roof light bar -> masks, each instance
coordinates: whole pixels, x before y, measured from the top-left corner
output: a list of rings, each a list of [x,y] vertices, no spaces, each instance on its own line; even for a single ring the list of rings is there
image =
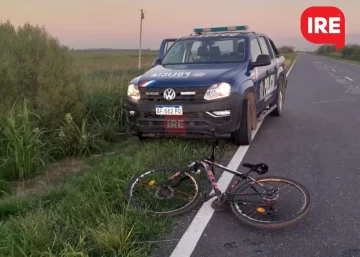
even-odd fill
[[[235,26],[223,27],[205,28],[195,28],[194,31],[195,33],[208,32],[213,32],[230,31],[237,31],[248,30],[249,28],[249,26],[245,25],[241,26]]]

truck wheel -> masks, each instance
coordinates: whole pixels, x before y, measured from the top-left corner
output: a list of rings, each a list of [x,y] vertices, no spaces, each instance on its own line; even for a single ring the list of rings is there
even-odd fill
[[[277,105],[276,109],[274,109],[271,113],[272,116],[282,116],[283,112],[283,109],[285,97],[285,88],[282,79],[282,81],[279,87],[276,101],[277,102],[273,103]]]
[[[144,134],[140,133],[139,133],[138,136],[139,141],[144,141],[149,138],[146,137],[142,135]]]
[[[235,142],[238,146],[243,145],[248,145],[250,144],[252,140],[251,127],[251,119],[250,104],[249,100],[244,100],[243,103],[242,111],[241,116],[240,125],[238,129],[236,131],[232,132],[232,137]]]

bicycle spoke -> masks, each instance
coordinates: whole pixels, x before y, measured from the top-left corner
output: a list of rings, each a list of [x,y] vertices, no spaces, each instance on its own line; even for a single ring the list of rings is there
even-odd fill
[[[248,217],[249,219],[272,223],[278,220],[282,220],[288,218],[296,217],[303,208],[305,201],[301,200],[299,205],[299,209],[291,207],[290,206],[282,209],[282,203],[288,195],[296,189],[296,192],[300,192],[303,195],[301,191],[293,184],[285,181],[278,180],[262,181],[260,178],[259,180],[264,186],[257,183],[251,183],[246,187],[242,189],[240,193],[234,194],[236,196],[240,195],[244,198],[254,198],[254,199],[245,200],[236,198],[236,203],[237,208],[244,217]],[[255,197],[261,200],[256,202]],[[247,191],[254,191],[257,193],[252,193]],[[286,184],[283,186],[280,184]],[[237,203],[241,202],[241,204]]]
[[[149,182],[143,182],[143,185],[149,188],[154,188],[158,190],[160,188],[157,186],[153,186],[155,185],[149,186]],[[187,196],[192,197],[193,197],[193,196],[187,193],[177,189],[174,189],[175,192],[178,192]]]
[[[161,212],[176,208],[181,208],[194,201],[197,193],[198,193],[196,184],[194,184],[194,180],[184,173],[170,171],[171,176],[167,176],[166,171],[162,172],[151,172],[142,177],[139,177],[137,181],[133,185],[133,198],[136,198],[136,204],[149,209],[149,208]],[[145,187],[147,189],[141,189]]]

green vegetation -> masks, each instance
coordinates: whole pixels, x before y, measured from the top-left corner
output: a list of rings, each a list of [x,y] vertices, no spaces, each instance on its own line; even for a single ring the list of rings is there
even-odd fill
[[[291,66],[294,61],[298,55],[298,53],[285,53],[287,54],[282,54],[285,58],[285,68],[288,70]]]
[[[171,229],[174,219],[167,219],[149,216],[142,212],[127,207],[124,201],[124,195],[127,182],[131,176],[140,171],[156,165],[163,165],[171,163],[183,165],[194,158],[199,157],[208,152],[208,145],[203,141],[174,140],[164,139],[142,144],[138,144],[136,139],[130,138],[123,141],[114,155],[106,157],[91,168],[68,179],[60,185],[45,191],[35,196],[24,198],[17,197],[0,201],[0,215],[3,219],[0,231],[0,256],[7,256],[135,256],[149,256],[149,252],[156,246],[153,242],[162,239]],[[117,251],[118,255],[111,255]],[[154,149],[158,149],[155,154]]]
[[[278,48],[278,51],[283,54],[288,54],[295,53],[295,48],[292,46],[282,46]]]
[[[207,153],[209,149],[206,140],[169,139],[140,142],[135,138],[128,136],[123,110],[128,82],[145,70],[137,70],[137,52],[94,52],[68,51],[67,47],[61,46],[58,40],[48,34],[45,28],[27,24],[16,29],[10,22],[0,24],[0,121],[0,256],[20,257],[121,256],[133,257],[146,256],[156,247],[156,241],[160,240],[169,232],[175,219],[167,219],[149,216],[142,212],[129,208],[124,201],[126,183],[135,174],[152,166],[169,164],[182,165]],[[157,52],[143,52],[143,69],[149,68]],[[235,147],[223,144],[222,151],[227,151]],[[287,58],[292,59],[293,53],[286,53]]]
[[[123,105],[126,92],[126,83],[133,77],[138,75],[141,71],[123,71],[99,70],[92,72],[75,69],[73,64],[74,60],[66,49],[60,45],[57,39],[50,36],[44,28],[36,27],[27,24],[17,29],[8,22],[0,25],[0,46],[2,50],[0,54],[1,63],[0,72],[0,178],[9,181],[19,178],[24,179],[41,170],[49,160],[56,160],[76,156],[82,157],[101,152],[109,147],[111,143],[122,138],[126,130],[125,118],[123,114]]]
[[[278,48],[279,53],[285,57],[285,68],[288,70],[291,66],[294,61],[298,55],[297,51],[296,53],[295,51],[295,47],[291,46],[289,46],[285,45]]]
[[[335,50],[334,45],[323,45],[319,47],[315,53],[319,55],[323,55],[332,58],[356,64],[360,64],[360,45],[358,44],[347,44],[349,45],[345,45],[342,49],[336,49]]]
[[[103,52],[101,51],[94,51],[90,52],[84,51],[71,51],[70,54],[73,58],[75,67],[87,70],[100,69],[108,70],[113,69],[117,70],[121,69],[138,68],[138,52],[116,51]],[[150,67],[153,61],[157,55],[157,51],[142,51],[141,61],[142,67]]]

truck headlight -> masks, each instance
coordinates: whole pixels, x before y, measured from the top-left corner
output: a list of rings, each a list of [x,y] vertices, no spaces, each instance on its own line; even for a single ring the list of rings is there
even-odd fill
[[[210,87],[206,92],[204,98],[206,100],[211,100],[225,97],[229,96],[231,92],[231,88],[230,84],[226,83],[219,83]]]
[[[129,97],[135,100],[139,100],[140,98],[140,93],[138,88],[139,87],[133,84],[129,84],[127,94]]]

